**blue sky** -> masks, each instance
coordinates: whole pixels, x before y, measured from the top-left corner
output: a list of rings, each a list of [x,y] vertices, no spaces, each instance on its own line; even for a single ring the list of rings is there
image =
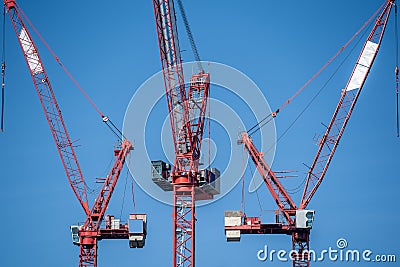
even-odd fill
[[[204,1],[183,1],[202,59],[219,62],[235,67],[249,76],[262,90],[272,108],[278,107],[333,55],[384,1],[339,0],[333,1]],[[1,190],[3,242],[0,246],[4,266],[55,266],[77,266],[79,249],[72,245],[69,226],[85,219],[68,183],[15,35],[7,17],[6,34],[7,63],[5,132],[0,135],[1,150],[0,157],[3,185]],[[397,208],[398,175],[400,139],[395,136],[394,57],[394,22],[392,16],[379,53],[351,119],[323,183],[309,207],[316,210],[315,224],[311,234],[311,247],[317,251],[335,246],[337,238],[346,237],[350,248],[369,249],[382,254],[399,254],[400,245],[395,230],[400,217]],[[121,125],[130,98],[142,83],[161,68],[151,1],[119,1],[117,5],[104,1],[84,2],[42,1],[18,1],[22,8],[60,58],[97,104],[116,124]],[[113,154],[114,137],[34,35],[65,120],[73,140],[79,139],[78,157],[86,179],[90,182],[106,174]],[[257,261],[256,252],[266,244],[273,249],[290,249],[290,238],[286,236],[245,236],[240,243],[226,243],[223,228],[223,211],[240,208],[240,189],[238,185],[231,193],[215,203],[198,209],[196,260],[197,266],[263,266],[271,263]],[[334,79],[302,117],[278,144],[273,170],[298,170],[299,179],[288,182],[288,187],[293,187],[301,181],[306,170],[302,163],[310,164],[317,148],[312,138],[323,131],[322,122],[328,122],[357,57],[360,46],[349,58]],[[171,208],[154,200],[136,187],[137,211],[147,213],[149,218],[147,246],[141,250],[130,250],[127,241],[100,241],[99,266],[115,266],[144,264],[151,266],[170,265],[172,261],[172,239]],[[343,56],[276,118],[277,135],[282,134],[343,58]],[[124,170],[108,211],[117,216],[121,213],[126,175]],[[184,62],[193,60],[183,27],[178,24],[181,46]],[[246,211],[248,216],[258,216],[259,208],[255,193],[246,196]],[[263,209],[271,210],[276,208],[266,189],[262,186],[259,190]],[[122,212],[125,217],[133,210],[128,189]],[[341,263],[322,262],[313,266],[336,266]],[[273,263],[278,266],[288,266],[288,263]]]

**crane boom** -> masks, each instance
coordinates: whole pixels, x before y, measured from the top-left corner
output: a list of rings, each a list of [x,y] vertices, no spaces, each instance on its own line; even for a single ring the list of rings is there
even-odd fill
[[[334,154],[358,99],[366,79],[372,66],[380,47],[383,35],[385,31],[387,23],[394,0],[388,0],[367,39],[360,54],[345,88],[342,92],[341,97],[325,133],[319,142],[319,147],[315,157],[307,175],[306,183],[301,200],[300,208],[305,209],[321,183],[325,175]]]
[[[104,217],[106,209],[113,193],[117,182],[121,172],[126,158],[129,153],[133,148],[132,144],[129,140],[125,139],[121,144],[121,148],[115,151],[116,157],[115,161],[103,184],[101,189],[94,203],[89,216],[87,218],[84,228],[87,229],[98,230],[101,222]]]
[[[291,256],[293,260],[293,267],[309,267],[309,261],[307,255],[309,248],[309,235],[311,227],[307,226],[306,227],[299,225],[298,216],[308,213],[313,215],[313,211],[305,211],[298,208],[275,174],[270,168],[263,158],[263,153],[258,151],[254,145],[252,139],[248,136],[247,132],[243,132],[238,143],[243,143],[258,171],[262,177],[266,185],[277,205],[279,210],[284,217],[284,221],[279,220],[278,211],[276,214],[276,222],[272,224],[263,224],[260,218],[254,217],[247,217],[241,212],[225,212],[225,231],[228,241],[240,241],[240,234],[284,234],[292,236],[292,247]]]
[[[179,45],[175,11],[173,1],[165,0],[153,0],[154,9],[160,54],[162,65],[166,95],[170,117],[174,146],[176,154],[185,154],[191,151],[190,140],[190,130],[187,124],[189,120],[188,105],[186,93]],[[177,170],[181,170],[179,160],[176,160],[174,167]]]
[[[129,237],[125,230],[118,234],[118,231],[114,230],[115,233],[108,233],[102,234],[100,227],[110,200],[123,167],[126,158],[128,154],[133,148],[131,142],[126,139],[121,143],[121,148],[115,151],[116,159],[109,173],[105,179],[102,187],[84,224],[79,231],[80,243],[79,241],[80,249],[80,267],[88,267],[90,266],[97,267],[97,241],[104,238],[117,239],[125,239]]]
[[[258,151],[254,145],[252,140],[246,132],[242,132],[241,141],[244,145],[250,156],[250,157],[256,166],[258,171],[262,177],[267,187],[275,201],[279,209],[284,216],[288,224],[293,224],[294,220],[292,219],[291,215],[293,215],[297,207],[292,199],[269,166],[265,161],[263,157],[263,153]]]
[[[34,84],[47,120],[70,184],[79,202],[87,215],[89,214],[88,201],[85,182],[73,145],[65,124],[60,110],[51,85],[44,67],[36,45],[32,40],[31,36],[20,14],[19,9],[15,0],[3,0],[7,9],[20,45],[30,72]]]

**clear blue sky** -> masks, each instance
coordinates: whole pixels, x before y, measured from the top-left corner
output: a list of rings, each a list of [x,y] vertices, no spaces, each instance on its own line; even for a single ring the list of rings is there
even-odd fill
[[[317,1],[206,1],[183,1],[202,59],[228,64],[244,72],[257,83],[273,108],[278,107],[343,45],[384,1],[341,0]],[[68,183],[15,35],[7,18],[6,36],[7,60],[5,133],[0,134],[0,165],[3,184],[0,195],[2,218],[0,225],[3,232],[0,248],[3,266],[77,266],[79,249],[72,245],[69,226],[85,219]],[[309,207],[316,210],[315,224],[311,234],[311,247],[316,250],[334,247],[337,239],[343,237],[347,239],[351,248],[370,249],[378,253],[398,254],[400,245],[396,231],[400,217],[398,212],[399,164],[400,139],[395,137],[394,54],[394,23],[392,15],[382,46],[355,110],[323,183]],[[102,110],[120,126],[130,98],[142,82],[161,69],[157,43],[152,1],[79,1],[21,1],[19,4],[63,62]],[[78,157],[85,176],[91,185],[95,177],[105,176],[113,156],[114,137],[34,35],[72,138],[79,139]],[[256,252],[266,244],[275,249],[290,249],[290,238],[286,236],[245,236],[240,243],[226,243],[223,228],[223,211],[240,208],[240,187],[236,187],[230,194],[213,204],[198,209],[196,260],[197,266],[263,266],[271,263],[257,261]],[[298,122],[278,144],[273,169],[278,170],[298,169],[299,178],[287,184],[292,188],[301,181],[306,170],[302,163],[309,164],[317,150],[312,137],[324,131],[320,122],[328,122],[357,56],[357,52],[350,57],[334,80]],[[99,266],[170,266],[172,259],[172,239],[171,208],[154,200],[136,187],[136,199],[138,211],[147,213],[149,218],[147,246],[141,250],[130,250],[127,241],[100,241]],[[276,119],[278,137],[282,133],[325,81],[334,68],[334,65]],[[120,216],[126,174],[125,169],[107,212]],[[246,211],[249,216],[260,214],[255,193],[246,196]],[[266,189],[262,186],[259,191],[264,210],[276,208]],[[181,48],[191,51],[183,27],[179,24]],[[133,210],[127,189],[123,217]],[[193,60],[191,53],[183,52],[184,62]],[[342,264],[325,262],[313,266],[337,266]],[[289,266],[289,263],[273,263],[274,266]]]

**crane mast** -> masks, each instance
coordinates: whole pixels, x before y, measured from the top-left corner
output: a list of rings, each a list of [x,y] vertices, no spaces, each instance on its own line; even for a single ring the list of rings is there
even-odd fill
[[[199,172],[199,164],[201,145],[203,135],[205,116],[209,95],[210,76],[201,69],[190,78],[188,89],[186,89],[179,44],[175,10],[173,0],[153,0],[155,19],[163,74],[175,152],[173,169],[167,176],[160,179],[172,178],[170,183],[163,181],[159,185],[164,191],[173,191],[174,204],[173,217],[174,232],[173,243],[173,266],[194,266],[195,244],[195,200],[212,199],[217,192],[211,192],[202,188],[202,173],[206,173],[209,182],[209,176],[216,174],[206,170]],[[162,170],[166,164],[160,161],[153,162],[153,169],[157,163]],[[159,182],[158,178],[154,179]]]
[[[131,214],[128,221],[141,221],[143,225],[141,230],[133,232],[127,224],[116,224],[111,227],[110,222],[104,229],[100,227],[113,192],[128,154],[133,148],[130,140],[123,140],[121,147],[114,151],[116,158],[113,167],[107,176],[91,210],[88,207],[88,201],[85,181],[70,137],[65,124],[51,85],[37,48],[21,16],[22,12],[18,6],[15,0],[3,0],[7,9],[33,81],[57,148],[70,184],[87,217],[84,226],[72,226],[70,231],[73,231],[73,243],[80,246],[80,267],[97,266],[97,241],[104,239],[129,239],[130,248],[143,247],[146,235],[146,214]]]
[[[240,241],[240,234],[284,234],[292,236],[292,252],[290,256],[294,267],[310,267],[309,242],[309,237],[315,211],[306,209],[313,196],[320,185],[324,177],[351,115],[380,47],[394,0],[387,0],[380,10],[382,10],[373,27],[364,45],[345,88],[342,90],[341,97],[327,128],[319,143],[319,148],[307,175],[305,186],[299,206],[297,207],[274,173],[263,159],[263,153],[258,151],[247,133],[242,133],[240,143],[243,143],[272,196],[278,206],[279,211],[283,216],[283,221],[277,216],[275,223],[265,224],[257,217],[249,217],[237,211],[225,211],[225,230],[228,241]]]

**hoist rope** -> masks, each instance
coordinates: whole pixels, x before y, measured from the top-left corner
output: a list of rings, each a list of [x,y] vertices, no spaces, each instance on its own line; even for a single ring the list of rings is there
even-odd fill
[[[296,194],[302,190],[303,190],[303,185],[305,185],[307,177],[308,176],[305,176],[301,183],[299,183],[296,187],[292,188],[286,188],[286,191],[290,194]]]
[[[270,115],[267,116],[262,120],[258,123],[256,127],[253,127],[247,132],[249,136],[250,136],[255,133],[260,129],[266,125],[275,118],[274,117],[271,113]],[[265,121],[266,120],[268,121]],[[257,127],[259,128],[256,128]],[[251,131],[252,130],[254,131]]]
[[[97,112],[98,112],[101,117],[104,117],[104,115],[97,106],[72,75],[60,60],[59,58],[52,49],[49,45],[44,39],[37,29],[26,15],[21,8],[18,7],[18,11],[19,11],[30,26],[37,35],[56,61],[62,68],[73,82],[78,88],[84,96],[90,103],[96,111]]]
[[[85,91],[83,88],[73,76],[55,53],[44,39],[37,29],[26,15],[21,8],[17,7],[18,10],[22,15],[47,49],[51,54],[56,61],[61,67],[66,74],[79,90],[91,105],[100,116],[105,123],[117,137],[121,140],[123,136],[121,132],[112,122],[98,107]],[[115,130],[122,136],[120,136],[113,130]]]
[[[128,179],[128,174],[129,170],[127,170],[127,175],[126,173],[125,181],[124,190],[122,198],[122,203],[121,207],[120,216],[119,218],[122,218],[122,214],[124,209],[125,198],[127,185]]]
[[[137,213],[136,208],[135,194],[134,191],[135,186],[134,185],[134,181],[131,175],[131,187],[132,199],[134,211],[135,215]]]
[[[266,151],[265,153],[268,153],[287,133],[294,125],[300,118],[311,105],[327,86],[350,56],[366,34],[367,32],[366,30],[360,37],[354,45],[350,51],[335,70],[325,83],[323,85],[311,99],[298,115],[291,123],[288,127],[277,139]]]
[[[210,169],[211,167],[211,104],[209,100],[208,102],[208,106],[207,104],[208,112],[207,124],[208,132],[207,130],[208,138],[208,165]]]
[[[85,180],[85,185],[89,194],[97,194],[100,190],[103,185],[103,184],[96,181],[94,185],[92,186],[90,186]],[[105,166],[102,172],[102,176],[100,177],[105,177],[109,174],[108,173],[112,166],[114,159],[114,157],[110,157],[109,163],[106,165]]]
[[[6,37],[5,32],[5,25],[6,19],[5,21],[6,15],[6,8],[4,5],[3,10],[3,34],[2,39],[3,37],[2,48],[2,59],[1,70],[2,74],[1,95],[1,117],[0,128],[0,132],[3,132],[4,130],[4,117],[5,99],[5,67],[6,69],[5,61],[6,57],[5,50],[6,43],[5,41]]]
[[[398,28],[398,19],[397,4],[395,4],[395,22],[394,20],[395,26],[395,50],[396,56],[395,55],[396,65],[395,70],[396,88],[396,125],[397,137],[399,137],[400,136],[399,113],[399,47]]]
[[[134,179],[130,171],[132,167],[132,158],[130,153],[128,156],[128,174],[130,178],[131,182],[131,189],[132,199],[134,211],[135,215],[137,213],[136,209],[136,205],[134,189],[135,189],[134,183]]]
[[[262,216],[262,212],[263,210],[260,198],[258,192],[258,190],[255,190],[258,203],[260,210],[260,217]],[[252,179],[253,184],[253,186],[255,182],[254,181],[254,173],[252,169],[251,164],[249,164],[249,167]],[[263,180],[263,177],[262,178]]]
[[[249,129],[247,133],[252,132],[249,135],[253,134],[259,130],[260,128],[264,126],[269,122],[275,117],[276,117],[279,112],[288,105],[314,80],[341,54],[353,41],[370,23],[378,14],[384,7],[387,4],[385,3],[380,7],[375,12],[361,27],[339,50],[305,83],[285,102],[279,107],[276,111],[269,114],[259,122]],[[269,118],[272,118],[266,123],[260,124]]]
[[[241,193],[241,210],[242,214],[245,214],[245,179],[244,181],[245,173],[245,169],[246,151],[244,145],[243,147],[242,164],[242,175],[241,180],[242,184]]]
[[[185,27],[186,31],[192,50],[193,53],[199,69],[201,71],[203,71],[203,67],[202,66],[200,57],[194,39],[186,14],[182,1],[183,0],[178,0],[178,4],[180,11]]]
[[[320,94],[327,86],[343,65],[354,51],[365,35],[366,35],[367,31],[365,31],[360,37],[343,60],[325,83],[313,97],[308,103],[306,106],[289,126],[277,139],[274,143],[269,149],[268,148],[266,153],[268,153],[283,137],[293,126],[304,113],[311,105]],[[289,194],[294,195],[298,193],[303,190],[302,186],[305,184],[306,180],[306,176],[299,185],[294,188],[289,189],[285,189]]]

